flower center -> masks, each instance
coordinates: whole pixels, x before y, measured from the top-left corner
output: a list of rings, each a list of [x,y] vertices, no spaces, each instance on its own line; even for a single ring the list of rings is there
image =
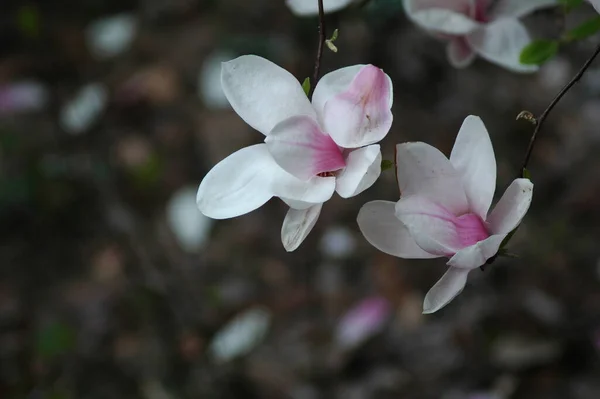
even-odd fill
[[[472,213],[468,213],[457,217],[454,222],[459,241],[464,248],[475,244],[480,241],[487,239],[490,235],[487,230],[484,223],[478,215]]]

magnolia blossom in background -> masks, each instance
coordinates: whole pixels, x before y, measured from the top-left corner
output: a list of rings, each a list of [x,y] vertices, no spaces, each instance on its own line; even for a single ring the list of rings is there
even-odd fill
[[[361,344],[382,330],[392,313],[392,308],[389,302],[385,299],[381,297],[372,297],[364,300],[350,310],[343,316],[338,325],[335,334],[335,341],[338,346],[345,350],[354,348]]]
[[[9,83],[5,85],[0,85],[0,116],[13,114],[23,112],[38,111],[46,106],[50,97],[48,89],[43,85],[36,81],[23,81],[21,82]]]
[[[450,268],[426,295],[424,302],[424,313],[432,313],[446,305],[464,288],[469,271],[482,265],[497,253],[504,238],[518,226],[528,209],[532,198],[533,184],[527,179],[517,179],[513,181],[493,210],[488,213],[494,195],[496,183],[496,162],[489,135],[481,119],[475,116],[468,116],[462,124],[449,160],[436,148],[421,142],[405,143],[397,146],[397,177],[402,198],[396,203],[385,201],[372,201],[363,206],[358,214],[358,224],[366,239],[379,250],[403,258],[428,258],[447,257]]]
[[[202,214],[217,219],[236,217],[257,209],[275,195],[291,207],[284,220],[281,234],[284,247],[289,251],[295,250],[314,226],[324,203],[336,192],[342,197],[347,198],[358,194],[372,185],[380,175],[381,155],[379,145],[373,144],[384,138],[391,126],[392,84],[390,78],[381,70],[371,65],[356,65],[334,71],[324,76],[316,85],[311,104],[297,79],[288,72],[269,61],[258,56],[246,55],[223,64],[221,79],[224,92],[234,110],[251,126],[266,136],[265,143],[253,145],[239,150],[217,164],[202,180],[197,195],[197,204]]]
[[[409,18],[418,25],[434,35],[448,41],[447,52],[448,58],[451,64],[456,67],[465,67],[472,63],[477,55],[491,62],[516,72],[533,72],[537,70],[538,66],[521,64],[519,60],[521,52],[525,46],[531,43],[531,39],[525,27],[518,19],[536,10],[557,5],[559,0],[402,0],[405,10]]]
[[[318,15],[318,0],[287,0],[286,2],[288,6],[294,14],[301,16],[314,15]],[[329,13],[338,11],[352,4],[357,2],[357,0],[323,0],[323,7],[325,13]]]

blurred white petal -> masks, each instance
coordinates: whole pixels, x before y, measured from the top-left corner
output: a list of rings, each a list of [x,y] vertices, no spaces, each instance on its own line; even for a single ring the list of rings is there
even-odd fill
[[[130,14],[120,14],[100,19],[91,23],[86,29],[86,41],[89,49],[93,56],[100,59],[110,58],[118,55],[128,50],[132,43],[138,28],[138,23],[135,17]]]
[[[0,115],[6,115],[15,113],[39,110],[46,106],[49,96],[48,90],[41,83],[33,81],[24,81],[6,84],[0,87]]]
[[[188,252],[194,252],[201,248],[209,236],[213,220],[203,215],[199,210],[196,203],[196,187],[188,186],[177,191],[170,199],[166,208],[166,215],[168,224],[175,236],[181,248]]]
[[[105,86],[99,83],[94,83],[85,86],[77,93],[73,99],[63,106],[60,116],[60,122],[63,129],[72,134],[78,134],[82,133],[92,125],[104,110],[107,104],[108,98],[108,91]]]
[[[223,91],[221,84],[221,63],[232,60],[235,56],[231,53],[216,51],[205,59],[199,74],[198,85],[198,93],[205,106],[210,109],[223,109],[230,108],[229,102]]]
[[[268,331],[271,317],[270,313],[265,308],[253,308],[237,316],[218,331],[210,345],[209,350],[217,362],[226,362],[248,353],[262,341]]]

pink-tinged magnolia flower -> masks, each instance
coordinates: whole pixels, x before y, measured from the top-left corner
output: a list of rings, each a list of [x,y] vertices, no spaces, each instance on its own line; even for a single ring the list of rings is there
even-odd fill
[[[531,43],[531,39],[526,29],[518,19],[538,9],[558,5],[558,0],[403,0],[404,7],[409,18],[418,25],[436,36],[449,41],[447,48],[448,59],[452,65],[459,68],[468,66],[474,59],[478,55],[491,62],[516,72],[533,72],[537,70],[538,66],[521,64],[519,60],[520,54],[524,47]]]
[[[397,175],[401,196],[399,202],[373,201],[363,206],[357,218],[360,229],[368,241],[381,251],[403,258],[428,258],[447,257],[450,268],[426,295],[424,302],[424,313],[432,313],[446,305],[464,288],[469,271],[482,265],[497,253],[504,238],[518,226],[528,209],[532,198],[533,184],[527,179],[515,179],[492,211],[488,213],[494,195],[496,183],[496,162],[489,135],[481,119],[475,116],[468,116],[462,124],[449,160],[436,148],[421,142],[406,143],[397,145]]]
[[[316,15],[318,14],[318,0],[287,0],[286,2],[288,6],[294,14],[301,16]],[[338,11],[356,2],[358,0],[323,0],[323,7],[325,13],[329,13]]]
[[[314,226],[324,203],[336,192],[342,197],[347,198],[358,194],[373,184],[380,175],[381,155],[379,145],[373,144],[385,137],[392,124],[392,81],[382,70],[371,65],[356,65],[334,71],[324,76],[315,88],[311,104],[297,79],[284,69],[261,57],[246,55],[223,64],[221,78],[223,90],[233,109],[251,126],[266,136],[265,142],[239,150],[217,164],[204,178],[197,193],[197,203],[201,212],[210,218],[221,219],[239,216],[256,209],[275,196],[280,198],[291,207],[284,220],[281,234],[284,247],[289,251],[295,250]]]

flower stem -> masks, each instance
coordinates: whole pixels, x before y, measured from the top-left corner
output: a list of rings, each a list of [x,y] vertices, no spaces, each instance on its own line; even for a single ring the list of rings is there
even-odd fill
[[[600,54],[600,43],[596,48],[593,53],[577,73],[559,92],[540,116],[537,121],[534,131],[530,140],[522,166],[519,172],[519,177],[525,177],[524,174],[536,141],[538,133],[541,129],[543,123],[553,109],[562,98],[581,78],[597,56]]]
[[[317,53],[315,62],[314,69],[313,79],[310,91],[310,96],[311,98],[318,80],[319,76],[321,61],[325,44],[326,38],[326,34],[325,15],[324,11],[323,0],[317,0],[318,2],[319,33],[319,39]]]

